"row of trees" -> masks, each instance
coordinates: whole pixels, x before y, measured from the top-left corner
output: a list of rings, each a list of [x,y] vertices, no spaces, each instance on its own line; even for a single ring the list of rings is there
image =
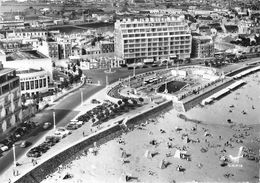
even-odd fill
[[[230,43],[246,47],[249,46],[256,46],[260,45],[260,37],[259,35],[255,35],[254,37],[255,38],[251,40],[250,38],[242,36],[239,36],[239,39],[232,41],[230,41]]]
[[[137,107],[141,106],[144,100],[143,98],[135,99],[131,99],[123,98],[123,99],[118,101],[117,104],[108,104],[110,105],[104,104],[100,105],[96,107],[91,110],[80,116],[79,116],[77,120],[86,122],[89,121],[90,121],[96,125],[108,120],[108,119],[113,118],[117,115],[121,115],[123,113],[128,112],[128,111]]]

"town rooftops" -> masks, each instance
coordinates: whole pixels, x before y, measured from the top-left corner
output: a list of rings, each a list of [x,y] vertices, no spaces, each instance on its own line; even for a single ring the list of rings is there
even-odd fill
[[[48,57],[39,52],[35,50],[30,50],[28,51],[20,51],[8,53],[6,53],[6,61],[25,60],[36,59],[48,58]]]
[[[18,74],[25,74],[39,72],[43,71],[43,69],[34,69],[30,68],[28,69],[19,69],[15,72]]]
[[[0,68],[0,76],[7,74],[15,70],[14,68]]]

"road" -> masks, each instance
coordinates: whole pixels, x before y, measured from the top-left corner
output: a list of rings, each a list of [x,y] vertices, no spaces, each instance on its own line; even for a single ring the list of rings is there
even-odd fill
[[[32,121],[36,119],[40,124],[47,121],[53,122],[53,111],[55,111],[56,117],[56,121],[57,127],[64,126],[81,111],[72,110],[75,108],[81,103],[80,90],[66,96],[66,99],[60,101],[55,105],[51,106],[37,114],[36,116]],[[84,85],[82,88],[83,96],[84,100],[88,99],[91,96],[105,87],[106,75],[108,76],[108,83],[112,83],[116,81],[120,78],[124,78],[129,76],[133,74],[133,70],[128,70],[125,68],[118,69],[113,73],[105,74],[104,70],[88,71],[83,72],[89,77],[91,77],[94,82],[100,81],[101,86],[89,85]],[[42,125],[41,125],[35,129],[27,136],[26,135],[26,140],[32,143],[31,147],[40,139],[45,135],[47,131],[43,130]],[[9,150],[4,156],[0,158],[0,175],[4,173],[4,171],[12,165],[13,159],[13,150]],[[17,145],[16,152],[16,157],[18,158],[25,153],[30,149],[30,147],[26,148],[22,148]],[[136,74],[151,71],[157,69],[164,68],[162,67],[158,67],[155,68],[136,69]]]

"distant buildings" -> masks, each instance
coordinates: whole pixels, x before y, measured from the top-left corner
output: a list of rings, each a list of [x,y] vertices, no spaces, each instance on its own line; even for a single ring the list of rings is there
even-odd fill
[[[183,16],[173,17],[162,17],[139,19],[129,20],[131,19],[125,19],[116,21],[115,26],[115,55],[122,58],[126,60],[127,63],[140,62],[147,60],[158,61],[171,58],[179,58],[184,59],[190,57],[191,49],[191,34],[188,26]]]
[[[13,68],[18,70],[16,75],[19,75],[21,79],[21,90],[22,94],[25,94],[30,95],[35,94],[39,92],[46,92],[48,87],[48,83],[53,82],[52,66],[52,62],[51,58],[47,57],[41,53],[35,50],[29,50],[25,51],[3,52],[0,55],[0,59],[5,67]]]
[[[0,64],[0,134],[2,134],[12,127],[16,125],[18,123],[22,121],[22,116],[21,97],[19,81],[19,77],[16,74],[16,73],[15,69],[5,68],[4,69],[2,64]]]

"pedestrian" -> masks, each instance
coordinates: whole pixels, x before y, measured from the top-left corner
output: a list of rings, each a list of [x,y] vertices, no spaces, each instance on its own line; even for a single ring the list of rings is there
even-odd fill
[[[31,161],[34,167],[35,163],[35,160],[33,158]]]
[[[9,177],[8,182],[9,183],[11,183],[11,179]]]
[[[83,134],[83,138],[85,135],[84,130],[82,134]]]

